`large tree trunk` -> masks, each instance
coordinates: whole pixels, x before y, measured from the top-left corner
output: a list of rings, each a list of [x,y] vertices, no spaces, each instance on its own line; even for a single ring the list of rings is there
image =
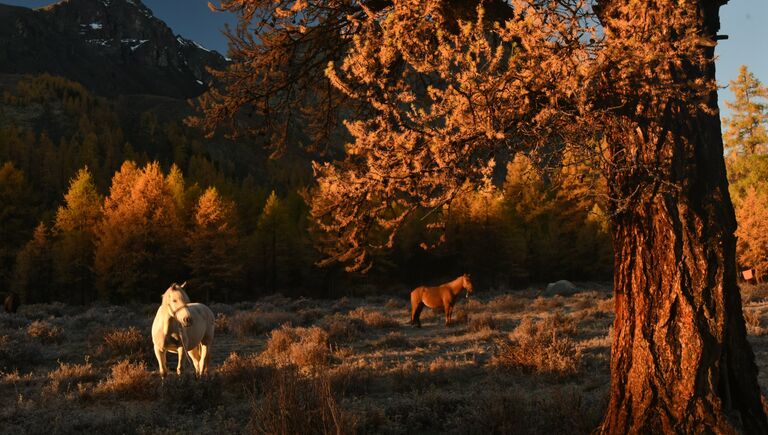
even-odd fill
[[[627,210],[617,211],[614,228],[615,266],[614,286],[616,316],[613,333],[610,401],[602,428],[602,433],[768,433],[768,424],[762,405],[753,353],[747,341],[739,290],[736,284],[735,235],[736,222],[727,184],[718,110],[709,113],[687,111],[683,105],[670,100],[667,108],[665,131],[635,124],[625,129],[627,136],[610,138],[621,142],[614,147],[645,162],[663,166],[654,174],[666,179],[650,180],[631,171],[615,171],[609,178],[614,193],[640,192],[641,200],[629,201]],[[701,29],[713,36],[719,28],[719,7],[723,0],[697,0]],[[631,0],[604,0],[603,7],[629,4]],[[715,78],[713,62],[699,74]],[[717,110],[717,95],[712,91],[707,104]],[[703,48],[711,57],[714,48]],[[651,26],[661,26],[665,23],[647,23]]]

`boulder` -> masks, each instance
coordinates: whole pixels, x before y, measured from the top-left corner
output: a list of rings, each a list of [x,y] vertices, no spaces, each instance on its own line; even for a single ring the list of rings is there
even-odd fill
[[[580,291],[580,290],[576,285],[569,281],[565,280],[560,280],[548,284],[545,291],[541,295],[548,296],[552,296],[556,295],[567,296],[572,295]]]

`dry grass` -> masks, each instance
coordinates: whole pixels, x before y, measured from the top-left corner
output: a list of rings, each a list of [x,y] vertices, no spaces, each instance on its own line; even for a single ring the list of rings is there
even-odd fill
[[[330,341],[335,344],[350,342],[359,338],[363,335],[366,329],[364,322],[358,318],[353,318],[342,314],[336,313],[321,320],[320,325],[327,331]]]
[[[216,316],[214,326],[216,334],[228,334],[230,331],[230,319],[228,315],[223,313],[217,313]]]
[[[341,408],[333,391],[329,378],[324,376],[305,378],[295,369],[288,367],[277,371],[273,377],[263,385],[263,394],[252,394],[250,399],[251,410],[248,428],[251,433],[276,434],[334,434],[338,435],[355,433],[355,417]]]
[[[314,370],[327,365],[330,357],[329,334],[324,330],[315,326],[307,328],[284,325],[277,329],[273,330],[267,343],[267,347],[261,356],[267,361],[280,366],[288,364],[293,364],[303,369]]]
[[[48,395],[54,395],[63,394],[68,397],[72,397],[76,391],[79,397],[86,397],[90,385],[98,379],[98,375],[93,366],[88,360],[82,364],[68,364],[60,362],[58,368],[48,373],[48,383],[43,389],[43,394]]]
[[[376,349],[407,349],[413,346],[409,339],[402,333],[394,331],[374,341],[371,345]]]
[[[749,335],[758,336],[762,336],[768,334],[768,328],[763,325],[759,311],[755,309],[746,308],[743,310],[747,331]]]
[[[566,377],[578,373],[581,367],[581,350],[577,349],[573,340],[567,337],[563,332],[551,327],[553,320],[537,321],[527,317],[522,320],[520,324],[509,336],[509,340],[497,340],[497,351],[493,358],[493,362],[496,366],[517,368],[529,372],[553,376],[557,378]]]
[[[229,320],[228,325],[229,329],[236,335],[241,338],[263,334],[271,331],[281,325],[286,324],[297,324],[299,319],[294,313],[282,311],[242,311],[237,313]]]
[[[361,320],[367,327],[374,328],[391,328],[400,326],[400,322],[396,321],[380,311],[372,310],[363,307],[359,307],[352,311],[347,315],[351,318],[355,318]]]
[[[148,354],[152,347],[151,341],[147,335],[146,337],[135,327],[117,328],[109,330],[103,335],[102,344],[99,350],[99,354],[104,355],[110,358],[122,359],[141,360],[147,359]]]
[[[493,331],[497,329],[497,323],[493,315],[486,313],[475,316],[472,317],[469,322],[469,331],[474,332],[480,332]]]
[[[29,306],[19,315],[0,318],[0,401],[1,432],[18,433],[245,433],[482,433],[588,433],[598,425],[608,387],[609,337],[612,301],[604,291],[561,297],[535,299],[536,289],[507,294],[477,292],[472,298],[459,301],[454,316],[457,327],[444,328],[442,312],[426,311],[424,328],[407,327],[407,301],[378,296],[330,301],[273,297],[233,305],[213,304],[217,325],[210,375],[197,381],[191,374],[161,378],[146,367],[155,360],[146,356],[152,349],[148,334],[157,306],[96,306],[84,309],[59,305]],[[52,330],[56,324],[67,337],[54,345],[29,335],[27,329],[35,320]],[[176,356],[171,354],[169,364],[174,365]],[[761,307],[750,305],[759,315]]]
[[[152,400],[156,395],[153,386],[154,386],[153,379],[144,362],[132,362],[127,359],[114,364],[111,368],[111,372],[108,378],[97,384],[94,390],[94,395],[116,399]]]
[[[36,320],[29,324],[26,330],[27,335],[44,343],[55,343],[60,342],[63,338],[63,333],[61,328],[48,322],[41,320]]]
[[[510,294],[503,294],[489,301],[487,305],[490,310],[498,312],[513,313],[518,312],[524,309],[526,304],[526,300],[517,296]]]

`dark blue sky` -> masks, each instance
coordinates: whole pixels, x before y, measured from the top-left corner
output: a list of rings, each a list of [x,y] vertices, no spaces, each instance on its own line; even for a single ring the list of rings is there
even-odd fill
[[[717,63],[718,79],[722,86],[726,86],[728,81],[736,78],[741,64],[746,64],[749,68],[764,84],[768,84],[768,0],[732,0],[721,9],[721,34],[730,35],[728,40],[720,41],[717,50],[718,59]],[[233,15],[226,13],[215,13],[210,11],[207,5],[208,0],[142,0],[156,16],[167,23],[176,33],[193,40],[208,48],[216,50],[223,54],[226,54],[226,40],[220,31],[228,21],[232,25],[235,21]],[[30,7],[36,7],[54,3],[50,0],[0,0],[0,3],[12,4]],[[731,99],[732,95],[727,88],[720,92],[720,99]]]

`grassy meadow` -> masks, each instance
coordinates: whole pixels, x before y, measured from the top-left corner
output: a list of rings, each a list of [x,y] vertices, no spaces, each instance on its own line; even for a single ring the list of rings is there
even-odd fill
[[[77,307],[58,304],[23,305],[17,314],[0,314],[0,433],[11,433],[285,433],[588,433],[599,424],[607,401],[613,300],[608,286],[592,285],[573,295],[544,295],[540,287],[517,291],[479,291],[457,303],[454,326],[445,328],[443,313],[424,309],[421,329],[410,326],[407,295],[321,300],[272,296],[254,302],[210,305],[217,317],[210,376],[196,381],[187,359],[183,376],[159,377],[149,332],[157,305]],[[768,386],[768,287],[747,286],[742,289],[748,328],[761,371],[761,386]],[[169,368],[175,368],[176,354],[169,354]]]

